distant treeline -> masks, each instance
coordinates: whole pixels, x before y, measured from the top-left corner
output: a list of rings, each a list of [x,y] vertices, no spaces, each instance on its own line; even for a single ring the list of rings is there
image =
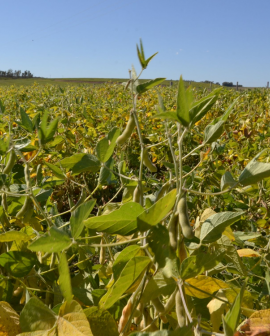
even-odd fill
[[[17,78],[32,78],[33,76],[33,75],[29,70],[25,70],[23,73],[21,70],[14,70],[10,69],[6,71],[0,71],[0,77],[4,77]]]
[[[233,82],[223,82],[222,84],[223,86],[232,87],[236,87],[237,85],[234,85]],[[238,84],[238,88],[239,87],[241,87],[243,86]]]

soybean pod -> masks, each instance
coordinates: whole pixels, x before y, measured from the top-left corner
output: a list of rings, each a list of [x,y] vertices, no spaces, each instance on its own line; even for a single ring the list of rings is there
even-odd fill
[[[164,314],[166,314],[170,313],[173,308],[174,308],[175,304],[175,298],[178,291],[178,288],[176,288],[174,292],[171,295],[165,305],[164,310]]]
[[[133,115],[133,109],[130,114],[130,117],[127,124],[125,129],[123,133],[117,138],[116,142],[117,144],[122,145],[129,139],[132,133],[135,126],[135,119]]]
[[[148,153],[146,149],[144,149],[143,156],[143,164],[147,167],[149,171],[153,173],[156,172],[157,172],[157,168],[152,162],[149,157]]]
[[[133,202],[140,203],[141,193],[142,195],[141,189],[139,185],[140,184],[138,184],[135,189],[133,193]]]
[[[104,264],[105,260],[105,256],[106,248],[102,246],[101,248],[100,246],[100,254],[99,261],[101,265]],[[103,243],[103,239],[102,237],[100,244],[101,242],[101,246]]]
[[[182,300],[181,295],[179,291],[178,290],[175,297],[175,301],[176,313],[179,327],[181,328],[185,326],[185,312]]]
[[[22,207],[16,215],[17,218],[23,218],[29,210],[29,208],[31,205],[32,204],[31,199],[29,196],[26,196],[24,203]]]
[[[159,314],[159,316],[163,322],[164,323],[166,324],[168,321],[166,317],[164,315],[164,310],[165,310],[164,306],[158,297],[151,300],[151,301],[155,309]]]
[[[170,245],[173,250],[175,251],[177,250],[178,226],[179,219],[178,218],[178,214],[174,214],[173,218],[171,220],[168,228],[169,234]]]
[[[11,172],[14,165],[17,160],[17,156],[14,150],[12,149],[9,155],[9,158],[7,163],[3,171],[3,174],[9,174]]]
[[[188,239],[192,239],[194,236],[194,234],[189,222],[188,209],[186,199],[186,193],[184,193],[184,194],[180,199],[178,203],[177,208],[179,219],[179,223],[182,230],[183,236]]]
[[[167,181],[160,189],[157,193],[156,200],[157,201],[162,198],[165,194],[167,194],[170,188],[170,181]]]
[[[129,300],[126,306],[123,308],[121,317],[119,321],[118,330],[118,331],[120,334],[123,330],[125,326],[129,319],[132,309],[132,305],[131,300]]]

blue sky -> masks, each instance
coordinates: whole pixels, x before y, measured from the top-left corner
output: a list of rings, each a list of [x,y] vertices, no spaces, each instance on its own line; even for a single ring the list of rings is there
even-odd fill
[[[164,77],[177,80],[182,73],[184,79],[197,81],[210,80],[216,82],[228,81],[249,86],[265,86],[270,79],[270,30],[269,26],[270,0],[107,0],[0,0],[0,70],[30,70],[35,76],[52,77],[74,77],[127,78],[132,63],[139,72],[140,66],[137,59],[136,45],[142,37],[146,56],[159,52],[144,72],[142,78]]]

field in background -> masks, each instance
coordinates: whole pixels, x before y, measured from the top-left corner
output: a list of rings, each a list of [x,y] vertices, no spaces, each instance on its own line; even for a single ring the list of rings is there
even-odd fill
[[[28,86],[32,85],[35,83],[42,85],[53,84],[58,85],[83,84],[87,84],[96,85],[105,83],[110,82],[118,82],[120,83],[125,82],[129,79],[125,78],[42,78],[12,79],[0,78],[0,86],[4,85],[7,86],[12,85],[21,86],[19,85]],[[192,86],[200,89],[209,88],[210,90],[210,84],[201,82],[193,82],[185,81],[186,86],[192,85]],[[162,86],[170,86],[171,80],[167,80],[163,82]],[[173,86],[176,86],[179,82],[173,79]],[[148,79],[142,79],[138,81],[141,83],[148,81]],[[212,89],[220,86],[212,83]],[[235,87],[232,89],[236,89]],[[244,88],[240,88],[241,90]]]

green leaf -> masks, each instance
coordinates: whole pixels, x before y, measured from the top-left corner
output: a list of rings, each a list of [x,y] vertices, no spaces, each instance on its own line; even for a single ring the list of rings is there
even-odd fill
[[[200,236],[201,243],[209,243],[217,241],[222,235],[222,234],[228,225],[229,226],[241,219],[243,212],[221,212],[215,214],[211,216],[202,224]]]
[[[39,264],[37,258],[35,254],[29,252],[17,251],[9,251],[11,252],[4,253],[0,255],[0,265],[6,269],[12,275],[16,277],[23,277],[29,274],[35,264]]]
[[[17,242],[23,241],[27,241],[31,239],[32,238],[28,235],[22,232],[18,231],[8,231],[0,235],[0,242],[10,242],[15,240]]]
[[[48,126],[47,123],[49,113],[50,112],[46,111],[43,116],[42,119],[40,126],[38,130],[39,137],[41,141],[42,144],[46,144],[48,142],[52,140],[57,129],[59,119],[57,118],[52,120],[50,124]]]
[[[263,150],[252,159],[247,165],[241,174],[239,178],[239,182],[244,186],[257,183],[258,182],[265,178],[270,177],[270,163],[266,163],[257,161],[256,159],[257,159],[266,151],[264,150]]]
[[[245,285],[241,287],[241,291],[240,292],[237,296],[232,306],[228,312],[227,313],[225,317],[222,316],[224,330],[226,336],[233,336],[236,329],[237,328],[240,316],[241,308],[241,304],[245,290]]]
[[[3,141],[5,140],[0,139],[0,155],[4,155],[7,153],[9,146],[9,142],[7,141]]]
[[[66,249],[70,246],[71,242],[71,240],[67,234],[63,231],[55,227],[51,227],[48,233],[45,234],[36,240],[28,246],[28,249],[35,251],[45,252],[52,253],[57,253],[62,251]]]
[[[191,90],[185,90],[184,83],[182,76],[181,76],[179,81],[178,88],[177,103],[177,107],[176,112],[179,120],[184,127],[188,127],[191,120],[190,117],[189,111],[191,107],[192,101],[193,99]]]
[[[139,214],[143,212],[142,206],[137,203],[133,202],[128,202],[122,206],[119,210],[116,210],[107,215],[98,216],[92,217],[84,221],[85,226],[91,229],[95,230],[99,232],[105,232],[111,234],[119,234],[124,236],[133,233],[137,228],[137,218]]]
[[[53,173],[55,176],[61,179],[65,179],[66,178],[64,174],[63,173],[60,168],[50,163],[44,161],[45,165],[49,167],[49,168]]]
[[[168,111],[169,112],[164,112],[156,114],[150,118],[157,119],[166,119],[178,122],[180,122],[180,120],[177,115],[176,112]]]
[[[74,211],[73,211],[70,219],[71,233],[74,239],[76,240],[80,235],[84,227],[84,220],[86,220],[90,214],[96,202],[96,200],[91,200],[81,205]]]
[[[106,185],[110,184],[111,180],[115,179],[115,177],[111,171],[109,171],[113,169],[114,161],[113,157],[111,156],[109,160],[106,162],[104,164],[101,168],[100,171],[98,182],[101,185]]]
[[[213,244],[214,248],[221,253],[225,253],[225,258],[228,263],[233,263],[236,268],[241,275],[245,276],[247,273],[246,267],[244,265],[235,248],[235,247],[227,236],[223,235],[222,236],[222,237]]]
[[[136,89],[138,94],[141,94],[156,86],[157,85],[161,84],[166,78],[156,78],[156,79],[148,81],[142,84],[138,85]]]
[[[98,309],[98,307],[92,307],[85,309],[84,312],[89,322],[91,330],[93,334],[93,336],[118,336],[119,334],[117,329],[117,325],[112,315],[106,310],[101,309],[103,310]]]
[[[83,154],[76,154],[70,157],[64,159],[60,161],[62,167],[68,169],[68,170],[72,170],[73,174],[79,174],[79,173],[88,171],[93,172],[97,172],[100,168],[100,161],[93,155],[89,154],[85,154],[81,153]]]
[[[159,270],[153,277],[149,279],[148,283],[146,285],[144,292],[142,293],[142,297],[141,301],[142,303],[146,303],[153,299],[157,298],[161,295],[165,296],[169,296],[173,293],[176,288],[176,281],[171,278],[166,278],[163,274],[162,270]]]
[[[20,112],[22,123],[19,125],[21,126],[26,130],[31,133],[33,132],[33,125],[31,120],[28,115],[22,107],[20,107]]]
[[[233,108],[237,102],[239,98],[240,97],[236,98],[233,102],[227,109],[223,115],[216,120],[223,120],[224,122],[227,121],[228,118],[233,109]]]
[[[174,189],[167,194],[162,198],[156,202],[153,206],[144,211],[138,218],[138,228],[141,232],[149,230],[151,228],[156,225],[167,215],[174,205],[175,204],[176,194],[176,189]]]
[[[183,280],[189,279],[190,278],[195,277],[200,274],[215,267],[222,259],[225,254],[225,252],[222,253],[218,250],[211,253],[209,253],[200,251],[200,253],[196,255],[193,255],[183,260],[181,264],[180,271],[180,275]]]
[[[71,301],[72,299],[72,292],[70,276],[68,264],[66,256],[67,255],[63,252],[64,253],[59,254],[59,263],[58,267],[59,271],[59,286],[62,294],[66,301]]]
[[[114,281],[116,281],[119,277],[122,271],[128,262],[129,260],[138,255],[140,255],[141,248],[137,245],[131,245],[122,250],[115,260],[113,264],[112,270],[113,270]]]
[[[151,261],[149,257],[139,256],[133,258],[128,262],[123,270],[120,275],[118,279],[108,291],[101,299],[98,306],[102,309],[107,309],[111,307],[125,292],[137,279],[144,271],[148,265]]]
[[[216,96],[211,95],[210,97],[208,96],[203,98],[195,103],[192,107],[189,112],[191,120],[191,125],[193,125],[204,117],[206,114],[212,107],[215,103],[218,97]]]
[[[223,132],[223,126],[225,122],[226,121],[221,120],[216,123],[217,124],[211,125],[207,125],[204,131],[204,142],[205,144],[214,142],[216,140],[220,137]]]
[[[222,176],[220,184],[220,188],[222,191],[227,189],[229,188],[233,188],[235,185],[236,187],[237,181],[236,182],[230,172],[224,172],[226,173]]]
[[[99,141],[96,147],[96,150],[98,158],[100,161],[101,162],[107,162],[113,153],[116,143],[116,141],[120,134],[120,130],[116,127],[114,127],[108,134],[107,136]]]
[[[57,319],[57,317],[52,310],[51,310],[36,297],[32,297],[26,304],[23,309],[20,315],[20,325],[23,332],[32,332],[40,330],[46,330],[51,329],[54,325]]]

